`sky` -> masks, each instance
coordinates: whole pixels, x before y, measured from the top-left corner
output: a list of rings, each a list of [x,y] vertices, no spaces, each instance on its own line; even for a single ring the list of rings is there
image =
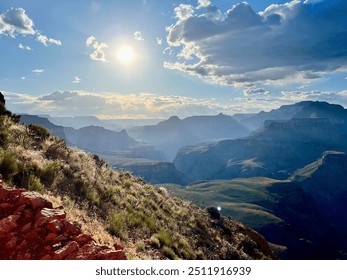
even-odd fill
[[[320,100],[347,106],[347,7],[347,0],[304,0],[300,1],[252,0],[245,2],[230,0],[202,0],[180,1],[145,0],[110,1],[104,0],[62,0],[58,1],[36,0],[0,0],[0,91],[5,95],[9,109],[17,113],[42,114],[54,116],[86,116],[93,115],[103,118],[167,118],[175,114],[182,118],[193,115],[203,115],[249,113],[276,108],[284,104],[291,104],[305,100]]]

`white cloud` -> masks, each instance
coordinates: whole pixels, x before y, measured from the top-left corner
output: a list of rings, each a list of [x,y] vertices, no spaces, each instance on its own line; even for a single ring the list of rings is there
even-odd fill
[[[173,52],[171,47],[167,47],[163,50],[163,54],[167,54],[172,55],[172,51]]]
[[[82,81],[81,80],[80,78],[76,76],[72,81],[73,84],[78,84]]]
[[[267,95],[271,93],[263,88],[250,87],[248,88],[244,88],[243,91],[243,95],[246,96],[256,96]]]
[[[48,46],[48,44],[52,44],[61,45],[61,42],[58,40],[49,38],[46,36],[41,34],[38,30],[34,29],[34,23],[32,19],[30,19],[23,8],[11,8],[11,9],[0,15],[0,35],[7,35],[13,38],[17,37],[19,35],[25,36],[29,35],[36,36],[37,40],[42,43],[46,46]]]
[[[74,76],[74,80],[71,82],[74,83],[76,84],[81,82],[81,79],[80,78],[76,76],[75,78]]]
[[[94,36],[91,36],[87,38],[86,42],[86,46],[93,49],[94,50],[93,52],[89,54],[90,58],[93,60],[104,62],[107,62],[105,53],[104,49],[109,47],[106,43],[100,42],[98,42]]]
[[[60,40],[53,39],[41,34],[38,34],[37,36],[37,40],[43,44],[43,45],[47,47],[47,46],[52,44],[61,46],[62,44]]]
[[[201,8],[210,6],[212,4],[210,0],[198,0],[198,4],[199,4],[198,8]]]
[[[156,40],[158,45],[162,45],[162,38],[157,37]]]
[[[25,46],[20,43],[18,46],[18,48],[25,50],[32,51],[33,49],[28,46]]]
[[[27,77],[23,76],[22,75],[21,80],[26,80],[26,78]]]
[[[43,69],[35,69],[31,71],[34,73],[42,73],[46,71]]]
[[[293,1],[283,4],[273,4],[260,13],[255,12],[250,5],[245,2],[235,5],[227,11],[223,12],[211,4],[202,9],[197,10],[189,5],[179,5],[175,10],[177,22],[167,28],[167,39],[169,46],[178,50],[178,59],[164,62],[164,67],[188,73],[218,84],[237,86],[253,86],[260,83],[277,85],[281,86],[290,83],[302,84],[311,82],[320,78],[329,73],[345,70],[347,66],[347,20],[343,11],[347,11],[347,1],[341,0],[329,1],[312,1]],[[199,4],[207,5],[207,1],[199,1]]]
[[[174,9],[176,18],[178,18],[179,21],[183,21],[188,19],[189,18],[193,16],[194,12],[194,7],[192,5],[184,4],[180,4],[179,6]]]
[[[134,39],[140,41],[144,41],[144,37],[143,39],[142,34],[140,31],[136,31],[135,33],[134,31]]]
[[[94,41],[95,43],[96,38],[93,36],[89,36],[91,37],[88,37],[86,41],[86,45],[89,46],[93,44]]]

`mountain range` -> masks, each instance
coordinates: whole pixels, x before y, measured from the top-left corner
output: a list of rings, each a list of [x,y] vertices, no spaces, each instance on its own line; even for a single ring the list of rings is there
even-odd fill
[[[201,181],[184,186],[174,185],[165,185],[166,188],[182,198],[191,200],[201,206],[214,205],[221,207],[221,213],[239,220],[263,234],[272,245],[280,258],[289,259],[347,259],[347,243],[345,237],[347,233],[347,218],[345,214],[347,197],[347,154],[339,152],[330,151],[324,153],[314,162],[298,170],[289,178],[285,180],[278,180],[266,177],[239,178],[230,180],[219,180]]]

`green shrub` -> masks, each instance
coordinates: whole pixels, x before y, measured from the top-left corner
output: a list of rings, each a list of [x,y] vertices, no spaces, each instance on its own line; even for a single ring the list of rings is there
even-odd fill
[[[1,130],[0,133],[0,145],[1,147],[5,147],[8,143],[9,134],[8,131],[4,130]]]
[[[111,215],[109,219],[109,229],[110,233],[120,238],[121,239],[126,239],[126,236],[125,231],[126,225],[125,214],[123,213],[115,213]]]
[[[88,190],[86,196],[87,199],[93,204],[97,206],[101,205],[100,204],[100,197],[96,191],[94,190]]]
[[[160,241],[154,236],[153,235],[150,239],[151,242],[153,247],[157,248],[158,250],[160,247]]]
[[[130,180],[126,179],[125,181],[124,179],[123,185],[128,188],[131,187],[132,183]]]
[[[18,172],[19,168],[17,159],[15,157],[12,153],[8,153],[6,152],[1,156],[0,161],[0,173],[3,177],[5,181],[6,180],[8,181],[12,179],[14,175]]]
[[[29,127],[31,133],[40,140],[43,141],[47,139],[50,135],[49,131],[45,128],[41,126],[32,124],[31,124],[27,127]]]
[[[161,230],[154,236],[161,242],[159,243],[163,246],[166,245],[170,247],[174,244],[173,243],[171,236],[166,232],[167,231]]]
[[[40,178],[43,184],[47,187],[51,186],[54,182],[58,174],[60,169],[60,165],[58,161],[57,163],[56,161],[54,162],[49,164],[44,167],[40,170]]]
[[[31,175],[29,176],[28,185],[28,190],[37,192],[42,193],[44,190],[44,186],[41,182],[39,178],[33,175]]]
[[[136,250],[139,251],[145,251],[145,243],[142,241],[138,241],[136,244]]]
[[[178,259],[178,257],[172,249],[166,246],[165,245],[162,249],[162,253],[167,257],[172,260],[174,260]]]

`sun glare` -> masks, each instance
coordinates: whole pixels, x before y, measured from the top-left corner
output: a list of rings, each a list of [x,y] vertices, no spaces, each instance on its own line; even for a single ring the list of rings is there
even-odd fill
[[[123,46],[121,46],[117,51],[117,57],[118,61],[125,65],[129,65],[133,63],[136,57],[136,55],[133,48],[131,46],[125,45]]]

